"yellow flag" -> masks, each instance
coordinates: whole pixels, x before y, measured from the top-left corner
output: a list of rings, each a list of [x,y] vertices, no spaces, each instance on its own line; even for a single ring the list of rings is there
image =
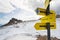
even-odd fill
[[[45,4],[44,2],[45,7],[46,9],[49,4],[51,0],[45,0]]]

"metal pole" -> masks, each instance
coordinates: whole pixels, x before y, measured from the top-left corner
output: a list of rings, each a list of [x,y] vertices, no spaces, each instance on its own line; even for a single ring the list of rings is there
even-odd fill
[[[46,16],[50,14],[50,4],[49,4],[46,10]]]
[[[48,40],[52,40],[50,38],[50,23],[46,23],[47,32],[47,36]]]
[[[52,40],[50,38],[50,23],[48,23],[50,22],[46,23],[47,33],[48,40]],[[50,14],[50,4],[49,4],[46,10],[46,16]],[[51,0],[48,1],[50,2]]]

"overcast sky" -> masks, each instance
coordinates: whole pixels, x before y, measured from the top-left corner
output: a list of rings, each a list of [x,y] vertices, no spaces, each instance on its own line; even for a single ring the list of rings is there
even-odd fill
[[[39,18],[34,11],[37,7],[44,8],[44,4],[45,0],[0,0],[0,24],[3,24],[8,22],[12,17],[19,18],[23,20],[24,19],[24,20],[27,19],[31,19],[29,18],[34,19],[32,18],[38,19]],[[60,0],[52,0],[50,4],[50,6],[51,4],[50,9],[56,10],[55,11],[58,15],[60,12],[60,7],[59,9],[60,5]],[[29,14],[28,15],[28,13],[29,13]],[[17,17],[17,15],[18,15],[18,16]],[[24,16],[25,16],[26,17],[24,17]]]

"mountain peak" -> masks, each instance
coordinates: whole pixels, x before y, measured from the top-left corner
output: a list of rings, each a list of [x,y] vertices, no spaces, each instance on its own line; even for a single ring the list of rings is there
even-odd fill
[[[22,22],[22,20],[17,20],[19,19],[12,18],[9,22],[4,25],[1,26],[7,26],[15,24]]]

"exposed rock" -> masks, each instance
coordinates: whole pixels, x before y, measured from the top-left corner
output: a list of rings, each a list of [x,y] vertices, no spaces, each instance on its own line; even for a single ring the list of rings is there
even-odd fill
[[[2,26],[7,26],[15,24],[22,22],[22,20],[18,20],[14,18],[13,18],[6,24],[1,26],[4,27]]]
[[[56,18],[60,18],[60,15],[57,15]]]
[[[37,38],[37,40],[47,40],[47,36],[43,36],[39,35]],[[55,38],[51,37],[51,40],[60,40],[60,39],[59,39],[55,37],[53,37]]]

